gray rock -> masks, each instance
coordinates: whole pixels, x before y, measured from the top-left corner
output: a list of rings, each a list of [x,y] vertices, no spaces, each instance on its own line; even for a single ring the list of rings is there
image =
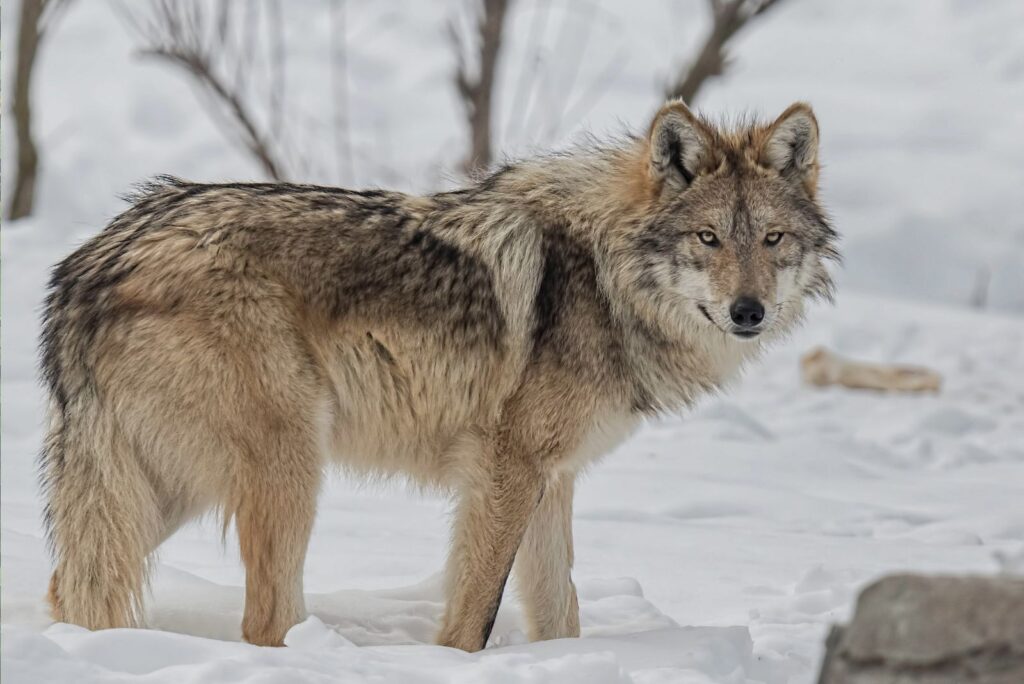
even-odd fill
[[[973,577],[898,575],[883,578],[864,589],[858,599],[854,617],[848,627],[834,627],[828,638],[819,684],[1024,684],[1024,579],[1011,577]]]

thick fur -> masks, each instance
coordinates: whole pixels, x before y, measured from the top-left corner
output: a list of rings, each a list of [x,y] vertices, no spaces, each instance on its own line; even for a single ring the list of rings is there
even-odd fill
[[[580,470],[627,436],[644,417],[680,408],[727,382],[767,341],[784,333],[800,318],[805,297],[828,295],[831,283],[821,260],[834,257],[834,233],[817,203],[817,125],[807,105],[795,105],[774,123],[720,130],[674,101],[660,111],[646,136],[506,166],[468,189],[425,197],[289,184],[195,184],[166,177],[145,188],[124,213],[55,268],[45,310],[41,365],[50,393],[50,427],[42,458],[47,523],[56,560],[49,596],[55,618],[97,629],[139,624],[148,556],[183,522],[214,508],[236,522],[247,578],[243,635],[252,643],[276,645],[303,615],[302,568],[324,469],[331,461],[370,475],[403,474],[420,483],[452,491],[457,501],[448,571],[448,605],[438,642],[471,651],[484,647],[513,562],[533,640],[579,634],[578,602],[570,576],[573,479]],[[727,307],[739,295],[757,296],[768,305],[762,334],[750,341],[731,334]],[[721,244],[711,248],[697,240],[702,230],[714,230]],[[763,243],[767,231],[784,231],[786,239],[772,248]]]

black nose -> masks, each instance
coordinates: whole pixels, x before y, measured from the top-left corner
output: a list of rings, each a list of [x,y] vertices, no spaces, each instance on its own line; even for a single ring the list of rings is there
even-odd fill
[[[764,306],[757,300],[750,297],[740,297],[734,302],[730,308],[730,315],[733,322],[737,325],[744,328],[753,328],[759,325],[764,319]]]

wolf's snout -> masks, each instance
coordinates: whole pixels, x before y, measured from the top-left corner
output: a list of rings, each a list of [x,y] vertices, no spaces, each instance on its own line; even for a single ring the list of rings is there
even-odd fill
[[[765,311],[763,305],[756,299],[749,297],[740,297],[734,302],[730,308],[730,315],[733,322],[741,328],[748,329],[755,328],[763,322]]]

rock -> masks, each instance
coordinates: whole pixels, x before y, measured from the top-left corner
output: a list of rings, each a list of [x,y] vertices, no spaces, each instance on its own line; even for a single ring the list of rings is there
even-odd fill
[[[883,578],[864,589],[858,599],[854,617],[847,627],[834,627],[828,638],[819,684],[1024,684],[1024,579],[1006,576],[992,577],[895,575]]]

